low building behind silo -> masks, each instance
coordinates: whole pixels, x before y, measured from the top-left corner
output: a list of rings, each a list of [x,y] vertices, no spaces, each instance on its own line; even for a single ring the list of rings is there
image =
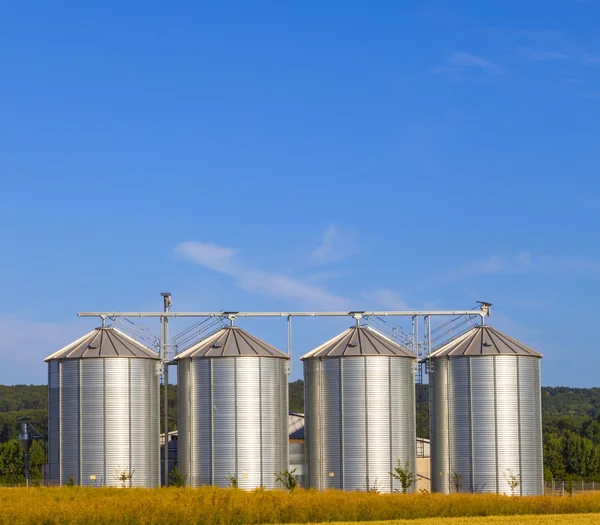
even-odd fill
[[[159,355],[115,328],[97,328],[44,360],[48,363],[49,383],[49,436],[48,441],[49,479],[52,484],[94,486],[159,487],[159,398],[160,366]]]
[[[416,476],[415,393],[415,355],[367,326],[356,325],[303,356],[305,384],[305,450],[306,460],[305,477],[307,487],[322,490],[330,489],[390,492],[401,491],[400,483],[390,475],[399,462]],[[409,491],[415,491],[414,483]]]
[[[288,470],[288,355],[235,326],[222,329],[178,355],[176,359],[178,367],[179,439],[178,445],[179,467],[190,486],[208,485],[229,486],[234,478],[240,488],[249,489],[264,487],[269,489],[282,487],[276,480],[276,474]]]
[[[431,474],[432,491],[441,493],[468,492],[512,494],[511,481],[516,495],[539,495],[544,493],[541,418],[540,363],[541,354],[488,326],[478,326],[433,352],[430,357],[430,406]]]

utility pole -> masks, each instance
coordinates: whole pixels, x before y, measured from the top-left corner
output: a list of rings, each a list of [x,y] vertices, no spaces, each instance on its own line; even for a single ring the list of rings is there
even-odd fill
[[[162,316],[163,329],[162,334],[163,338],[162,345],[163,374],[164,388],[164,403],[163,407],[164,427],[164,486],[168,488],[169,482],[169,448],[168,437],[169,435],[168,428],[168,373],[169,351],[168,316]],[[164,307],[163,312],[167,313],[172,304],[171,297],[171,293],[164,292],[160,294],[163,298]]]
[[[19,436],[19,440],[23,449],[24,453],[24,471],[26,479],[26,486],[29,487],[30,485],[30,472],[29,461],[30,457],[29,452],[33,439],[29,422],[29,418],[24,417],[20,419],[21,425],[21,432]]]

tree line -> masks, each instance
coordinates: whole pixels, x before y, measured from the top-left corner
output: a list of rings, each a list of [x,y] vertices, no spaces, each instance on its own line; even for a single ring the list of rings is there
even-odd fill
[[[600,388],[583,389],[564,387],[542,387],[543,438],[545,477],[547,481],[553,479],[583,479],[600,481]],[[42,433],[47,433],[47,387],[22,385],[10,386],[0,386],[0,482],[14,483],[20,467],[18,435],[18,420],[25,416],[31,418],[33,425]],[[416,400],[417,434],[421,437],[429,437],[429,385],[416,385]],[[290,411],[304,413],[304,385],[302,379],[289,384]],[[177,393],[175,385],[170,385],[168,398],[169,418],[169,430],[177,429]],[[31,452],[43,462],[43,448],[35,441]],[[37,464],[41,476],[41,463]],[[163,392],[161,388],[161,407]]]

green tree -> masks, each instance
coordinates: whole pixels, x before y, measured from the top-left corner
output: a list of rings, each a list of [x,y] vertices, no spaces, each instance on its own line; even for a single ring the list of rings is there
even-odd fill
[[[23,451],[18,441],[12,440],[0,445],[0,479],[3,483],[10,484],[17,484],[25,482],[24,469],[24,456]]]
[[[399,458],[397,461],[397,465],[391,473],[390,471],[390,475],[400,483],[402,493],[406,494],[409,488],[415,483],[416,479],[415,473],[411,471],[409,466],[408,459],[403,466]]]
[[[42,479],[42,471],[45,460],[45,455],[43,445],[40,441],[34,440],[29,451],[30,457],[29,466],[30,464],[30,475],[32,481],[38,481]]]
[[[551,471],[556,479],[563,479],[566,473],[566,470],[563,453],[563,443],[564,439],[558,434],[545,435],[544,442],[544,448],[543,450],[545,467]]]

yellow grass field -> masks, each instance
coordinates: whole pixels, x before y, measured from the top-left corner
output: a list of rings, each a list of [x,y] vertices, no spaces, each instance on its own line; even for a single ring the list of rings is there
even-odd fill
[[[536,516],[532,515],[522,516],[500,516],[478,517],[446,518],[428,518],[412,520],[377,521],[378,522],[346,522],[336,524],[338,525],[356,525],[361,523],[371,525],[510,525],[596,525],[600,523],[600,514],[564,514],[560,515],[552,515]]]
[[[457,495],[447,496],[434,494],[386,495],[371,493],[346,493],[338,491],[321,492],[298,490],[290,494],[286,492],[257,490],[249,493],[241,490],[206,487],[198,489],[101,489],[72,487],[54,488],[0,488],[0,525],[43,524],[48,525],[92,524],[223,525],[268,524],[283,523],[290,524],[334,522],[372,522],[403,523],[406,519],[410,525],[448,523],[458,525],[499,523],[542,525],[559,523],[588,524],[600,524],[600,493],[560,497],[547,496],[526,498],[488,495]]]

